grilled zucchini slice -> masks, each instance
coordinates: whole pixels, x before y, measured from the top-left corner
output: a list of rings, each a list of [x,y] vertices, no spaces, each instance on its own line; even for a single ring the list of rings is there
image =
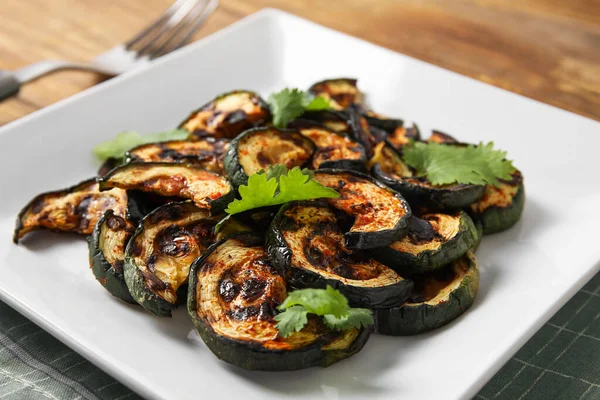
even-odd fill
[[[365,249],[385,246],[401,238],[408,230],[408,221],[412,214],[409,205],[400,194],[367,175],[354,171],[346,170],[322,169],[315,172],[314,179],[323,185],[334,189],[340,193],[341,197],[334,199],[328,199],[329,203],[334,207],[354,217],[354,222],[351,228],[345,234],[345,247],[359,249]]]
[[[142,220],[126,248],[124,269],[125,281],[133,299],[149,311],[158,316],[169,316],[179,303],[185,300],[186,287],[191,263],[202,254],[204,250],[214,242],[214,226],[217,221],[217,217],[210,217],[208,210],[196,206],[191,202],[169,203],[153,211]]]
[[[389,309],[375,310],[375,318],[376,332],[381,334],[398,336],[413,335],[428,331],[444,325],[455,319],[465,312],[473,303],[479,287],[479,271],[477,261],[473,253],[469,250],[465,255],[459,258],[444,268],[435,272],[413,277],[415,286],[411,297],[405,304]]]
[[[455,144],[460,143],[454,137],[445,133],[435,130],[433,130],[431,135],[428,139],[427,141],[430,142],[441,144]]]
[[[368,124],[367,119],[363,116],[360,108],[356,106],[351,106],[346,112],[348,116],[348,124],[350,129],[348,135],[354,140],[359,143],[364,147],[366,154],[370,157],[373,153],[373,149],[375,145],[386,138],[387,134],[385,131],[373,128]]]
[[[294,370],[316,366],[328,366],[361,350],[369,336],[369,329],[353,329],[342,332],[334,332],[325,327],[318,318],[310,318],[306,328],[285,338],[279,336],[274,317],[277,313],[276,307],[283,302],[287,295],[285,278],[271,264],[264,249],[262,237],[250,234],[237,234],[217,242],[193,263],[190,274],[190,285],[188,295],[188,312],[201,337],[212,352],[220,359],[245,369],[278,371],[285,370]]]
[[[524,209],[525,199],[525,191],[523,181],[523,177],[520,171],[516,171],[512,176],[511,181],[502,181],[500,187],[486,185],[484,195],[476,202],[469,206],[468,211],[473,219],[481,223],[483,234],[490,234],[503,231],[513,226],[520,218]]]
[[[190,139],[194,139],[209,136],[220,138],[227,138],[232,139],[245,130],[262,125],[269,121],[271,117],[268,105],[263,99],[254,92],[238,90],[226,93],[217,97],[210,102],[194,112],[184,121],[180,124],[179,128],[184,129],[190,132]]]
[[[224,162],[225,169],[231,181],[236,187],[247,183],[248,176],[258,172],[276,164],[281,164],[290,169],[297,166],[301,167],[309,163],[316,147],[312,141],[295,130],[282,130],[269,127],[249,130],[245,132],[232,141],[230,146],[225,155]]]
[[[89,238],[89,256],[90,266],[95,277],[110,294],[128,303],[137,304],[131,295],[126,285],[124,277],[124,270],[125,248],[135,229],[134,225],[122,217],[115,214],[113,210],[107,210],[98,221],[92,234]]]
[[[308,138],[315,144],[316,148],[312,158],[311,165],[312,169],[327,168],[332,168],[349,169],[361,171],[365,171],[366,157],[365,152],[361,145],[342,134],[332,131],[321,125],[309,120],[299,119],[292,122],[289,127],[297,130],[303,135]]]
[[[387,136],[387,142],[396,149],[400,150],[412,141],[417,141],[421,139],[420,131],[417,125],[414,123],[412,127],[398,127]]]
[[[426,178],[414,176],[412,169],[403,162],[398,151],[386,142],[381,142],[376,146],[373,156],[369,162],[372,175],[388,186],[398,191],[412,204],[425,206],[438,210],[450,210],[463,208],[476,201],[483,194],[485,187],[481,185],[471,185],[459,184],[439,186],[432,185]]]
[[[363,95],[358,89],[356,79],[348,78],[337,78],[320,81],[314,84],[309,88],[309,92],[314,95],[327,99],[332,109],[337,110],[343,110],[355,104],[362,104],[363,100]]]
[[[347,297],[350,304],[357,307],[380,308],[390,307],[405,302],[412,289],[412,281],[404,279],[390,268],[374,260],[361,251],[348,249],[344,244],[344,235],[340,226],[342,223],[333,208],[323,202],[297,202],[284,205],[272,222],[267,237],[267,248],[271,259],[278,268],[288,272],[289,283],[296,288],[313,287],[325,288],[328,284],[337,289]]]
[[[96,178],[92,178],[69,188],[40,194],[31,200],[21,211],[18,216],[14,233],[13,240],[16,243],[30,232],[41,229],[45,229],[58,232],[69,232],[87,235],[91,234],[97,222],[104,213],[110,209],[114,210],[114,214],[125,218],[127,211],[128,198],[125,191],[121,189],[114,189],[100,193]]]
[[[100,184],[100,190],[105,190],[116,187],[129,190],[138,190],[164,196],[174,196],[180,198],[193,200],[198,206],[210,208],[213,213],[220,211],[234,198],[235,192],[226,178],[191,164],[187,164],[156,162],[148,163],[132,163],[124,165],[113,170],[107,175],[99,180]]]
[[[402,128],[404,124],[404,121],[400,119],[389,118],[389,117],[376,113],[372,111],[368,111],[362,114],[366,119],[368,123],[371,127],[375,127],[384,131],[388,134],[392,133],[397,129]]]
[[[475,245],[479,237],[477,230],[472,220],[466,212],[460,211],[452,214],[436,213],[425,214],[419,217],[413,216],[409,222],[409,233],[399,240],[387,246],[372,251],[373,257],[402,274],[407,275],[418,273],[422,273],[440,268],[448,264],[464,254]]]
[[[224,172],[222,160],[229,143],[227,139],[203,138],[194,141],[185,141],[183,140],[146,144],[135,147],[126,153],[126,162],[177,162],[190,163],[212,172],[223,175]]]
[[[302,114],[302,119],[313,121],[318,123],[335,132],[348,134],[350,127],[347,121],[348,119],[347,115],[343,112],[339,111],[327,110],[320,110],[318,111],[308,111]]]

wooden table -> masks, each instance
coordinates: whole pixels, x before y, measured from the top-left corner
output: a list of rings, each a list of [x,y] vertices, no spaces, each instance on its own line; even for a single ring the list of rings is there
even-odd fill
[[[600,1],[592,0],[274,0],[221,0],[221,6],[195,38],[208,35],[255,11],[268,6],[279,8],[380,45],[512,91],[595,119],[600,120]],[[0,13],[0,69],[13,69],[44,59],[89,60],[97,54],[130,37],[163,11],[172,0],[2,0]],[[62,72],[27,85],[16,98],[0,103],[0,126],[80,91],[99,82],[101,78],[94,74],[79,72]]]

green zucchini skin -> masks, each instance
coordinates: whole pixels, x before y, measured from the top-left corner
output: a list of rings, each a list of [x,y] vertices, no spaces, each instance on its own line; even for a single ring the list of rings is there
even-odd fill
[[[91,236],[88,237],[89,247],[89,256],[90,266],[95,277],[110,294],[130,304],[137,304],[131,295],[125,282],[124,273],[122,268],[116,268],[107,260],[101,247],[101,241],[102,229],[109,219],[114,216],[113,210],[107,210],[98,221]],[[130,233],[126,239],[127,242],[131,234]],[[123,243],[123,249],[127,243]]]
[[[150,227],[156,224],[172,221],[172,226],[187,216],[186,212],[197,212],[189,210],[198,209],[189,201],[176,203],[169,203],[156,209],[147,215],[140,221],[136,230],[130,239],[125,251],[124,274],[125,282],[130,293],[133,299],[145,309],[153,314],[163,317],[170,317],[173,310],[177,308],[179,304],[184,302],[186,298],[187,288],[187,284],[183,284],[176,290],[177,302],[171,302],[150,290],[143,273],[136,263],[134,258],[139,255],[139,246],[136,241],[144,232],[147,222]],[[188,221],[190,224],[202,222],[202,219]],[[165,227],[158,235],[170,228]],[[210,241],[210,236],[205,239]]]
[[[232,140],[226,152],[223,160],[224,168],[231,183],[236,188],[242,185],[246,185],[248,181],[248,176],[241,164],[238,151],[240,141],[250,136],[266,133],[273,131],[284,136],[292,137],[296,141],[301,142],[312,148],[312,152],[314,153],[315,145],[311,140],[305,137],[295,130],[287,129],[278,129],[271,127],[260,127],[258,128],[250,129],[245,131]]]
[[[197,287],[199,282],[197,273],[203,268],[211,268],[205,262],[217,248],[232,238],[238,239],[252,246],[261,245],[264,240],[262,236],[249,233],[240,233],[223,238],[209,247],[202,256],[196,259],[191,266],[187,302],[188,313],[195,327],[206,345],[219,359],[247,370],[282,371],[297,370],[317,366],[326,367],[336,362],[349,357],[359,352],[367,341],[372,331],[371,327],[362,329],[349,347],[345,349],[327,350],[322,349],[323,342],[319,341],[301,348],[293,350],[275,350],[262,347],[259,343],[237,340],[220,335],[202,318],[198,317]]]
[[[163,317],[170,317],[173,311],[177,308],[177,304],[170,303],[161,297],[150,291],[146,285],[142,272],[137,268],[133,262],[128,249],[124,266],[124,276],[127,287],[133,299],[145,309],[155,315]],[[184,292],[182,296],[186,296]],[[178,294],[178,298],[180,298],[179,293]]]
[[[389,246],[375,249],[371,251],[372,256],[379,261],[395,270],[402,276],[423,273],[435,270],[445,266],[463,255],[476,244],[479,238],[480,238],[475,225],[472,220],[466,212],[460,212],[459,232],[451,239],[441,245],[441,247],[435,250],[425,250],[415,255],[407,252],[401,252]]]
[[[517,180],[519,179],[517,192],[514,196],[510,205],[506,207],[492,206],[480,213],[473,210],[473,208],[467,209],[473,219],[481,224],[483,235],[487,235],[504,231],[510,228],[518,222],[523,212],[526,200],[525,189],[522,178],[519,171]]]
[[[471,204],[481,197],[485,191],[485,187],[480,185],[454,185],[448,188],[441,188],[429,187],[416,184],[407,181],[395,179],[385,173],[377,163],[372,168],[372,175],[386,185],[402,194],[410,204],[418,204],[426,206],[436,210],[451,210],[460,209]]]
[[[477,237],[475,242],[472,247],[472,251],[475,253],[478,249],[482,241],[483,235],[483,226],[480,220],[473,220],[474,225],[476,230]]]
[[[345,233],[345,244],[348,248],[355,249],[368,249],[377,248],[388,245],[403,236],[408,232],[408,222],[412,214],[410,206],[403,196],[398,192],[370,176],[357,171],[334,169],[318,169],[315,175],[325,174],[329,175],[344,174],[348,174],[357,178],[366,180],[379,187],[386,190],[394,197],[399,200],[405,213],[399,218],[394,228],[370,232],[354,232],[350,231]]]
[[[375,327],[376,333],[385,335],[402,336],[415,335],[438,328],[457,318],[470,308],[474,301],[479,287],[479,270],[476,258],[470,250],[464,255],[468,268],[458,287],[453,290],[441,301],[436,304],[428,304],[424,302],[412,303],[407,303],[399,307],[379,310],[375,310]]]
[[[285,212],[293,207],[306,205],[307,206],[314,205],[316,202],[297,202],[284,205],[273,220],[269,229],[266,234],[266,248],[273,265],[287,275],[289,286],[296,288],[326,288],[328,285],[338,290],[347,297],[350,304],[355,307],[380,308],[386,308],[405,301],[412,292],[413,282],[407,279],[402,280],[393,284],[371,287],[365,286],[361,287],[346,284],[344,279],[331,279],[310,270],[292,265],[292,251],[283,234],[285,227]],[[326,229],[322,224],[315,229]],[[325,206],[324,202],[318,206]]]

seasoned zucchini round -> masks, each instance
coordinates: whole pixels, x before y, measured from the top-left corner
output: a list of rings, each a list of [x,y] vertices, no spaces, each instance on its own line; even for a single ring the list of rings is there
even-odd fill
[[[234,139],[231,143],[225,155],[224,162],[225,169],[231,181],[236,187],[247,183],[248,176],[258,172],[276,164],[281,164],[290,169],[297,166],[301,167],[309,162],[316,148],[312,141],[295,130],[282,130],[271,127],[248,130]]]
[[[481,185],[474,185],[458,184],[439,186],[432,185],[426,178],[414,176],[412,170],[402,160],[399,153],[389,143],[381,142],[376,146],[373,157],[369,163],[373,176],[390,187],[398,191],[412,204],[424,205],[432,208],[442,210],[463,208],[476,201],[485,192],[485,187]]]
[[[373,257],[402,274],[408,275],[418,273],[422,273],[440,268],[448,264],[464,254],[475,245],[479,237],[475,225],[467,213],[461,211],[453,214],[434,213],[422,215],[418,218],[413,216],[409,222],[409,231],[407,235],[386,247],[379,248],[372,251]]]
[[[477,237],[475,242],[472,247],[472,251],[475,253],[478,249],[481,243],[483,236],[483,226],[480,220],[474,220],[474,225],[476,229]]]
[[[516,171],[512,176],[511,181],[501,181],[500,187],[489,185],[485,186],[485,191],[482,197],[476,202],[469,206],[468,211],[473,219],[481,223],[484,235],[503,231],[513,226],[520,218],[524,209],[525,199],[525,192],[522,175],[520,171]]]
[[[360,107],[356,106],[352,106],[345,111],[348,116],[348,124],[350,129],[348,134],[351,138],[363,146],[368,156],[372,156],[373,147],[379,142],[385,139],[386,135],[386,132],[382,130],[372,129],[369,125],[366,118],[362,114]]]
[[[96,178],[92,178],[65,189],[43,193],[36,196],[22,209],[18,215],[14,232],[13,241],[16,243],[28,233],[40,229],[45,229],[58,232],[69,232],[87,235],[91,234],[97,222],[104,213],[110,209],[114,210],[114,214],[125,218],[127,211],[128,198],[125,190],[117,189],[100,192]]]
[[[344,236],[339,224],[343,224],[330,206],[323,202],[295,202],[283,206],[272,222],[267,237],[267,248],[274,265],[288,273],[290,285],[297,288],[314,287],[324,288],[329,285],[338,290],[347,297],[350,304],[357,307],[380,308],[390,307],[405,301],[412,290],[412,281],[404,279],[390,268],[369,257],[363,252],[350,250],[344,244]]]
[[[455,144],[460,143],[454,137],[445,133],[439,131],[433,130],[431,135],[428,139],[427,141],[431,143],[431,142],[441,144]]]
[[[245,369],[278,371],[294,370],[316,366],[328,366],[361,350],[369,336],[369,329],[353,329],[342,332],[331,331],[317,318],[310,318],[306,327],[285,338],[279,336],[274,317],[277,313],[276,307],[284,301],[287,295],[285,279],[271,264],[263,247],[263,237],[250,234],[237,234],[215,243],[191,266],[188,296],[188,312],[201,337],[209,348],[218,358]]]
[[[130,150],[126,154],[126,162],[177,162],[190,163],[212,172],[223,175],[224,173],[222,159],[230,141],[226,139],[217,139],[208,137],[192,141],[180,140],[146,144],[138,146]]]
[[[310,93],[316,96],[322,97],[328,100],[331,107],[335,110],[340,110],[345,109],[354,104],[362,104],[363,99],[363,95],[358,89],[356,79],[346,78],[337,78],[320,81],[314,84],[308,89]]]
[[[317,146],[312,158],[311,165],[312,169],[327,168],[332,168],[349,169],[361,171],[365,171],[366,156],[365,151],[360,144],[352,140],[343,134],[330,130],[314,121],[298,119],[289,124],[289,128],[296,129],[303,135],[308,138]]]
[[[119,216],[114,214],[113,210],[108,210],[98,221],[92,234],[89,238],[89,256],[90,266],[95,277],[110,294],[128,303],[137,304],[131,295],[125,282],[123,267],[124,269],[125,248],[135,229],[133,225],[125,219]]]
[[[472,252],[468,251],[464,256],[459,258],[441,270],[414,277],[415,285],[410,299],[403,305],[388,309],[375,310],[375,320],[376,332],[381,334],[401,336],[418,334],[437,328],[450,322],[465,312],[473,303],[479,287],[479,271],[476,258]]]
[[[209,136],[221,138],[233,138],[242,132],[246,130],[263,124],[270,120],[271,116],[268,105],[263,99],[254,92],[246,91],[233,91],[221,95],[217,97],[210,102],[194,112],[184,121],[180,124],[179,128],[184,129],[190,132],[190,139],[199,138]]]
[[[411,140],[417,141],[421,139],[419,128],[415,123],[413,126],[407,128],[403,126],[396,129],[392,132],[390,132],[387,138],[388,143],[396,149],[401,150],[405,146],[411,142]]]
[[[302,119],[313,121],[321,124],[327,128],[335,132],[348,134],[350,130],[347,120],[348,118],[345,112],[340,111],[326,110],[320,110],[318,111],[307,111],[302,114]]]
[[[169,203],[153,211],[142,220],[126,248],[124,269],[125,281],[133,299],[149,311],[160,316],[168,316],[184,298],[190,265],[214,240],[214,226],[218,220],[214,217],[210,217],[207,209],[199,208],[191,202]]]
[[[314,179],[323,185],[334,189],[340,193],[341,197],[327,200],[333,207],[345,212],[355,218],[351,228],[345,234],[345,245],[349,248],[365,249],[385,246],[401,238],[408,230],[408,220],[412,214],[408,204],[400,194],[367,175],[355,171],[330,169],[322,169],[315,172]]]
[[[390,118],[372,111],[366,111],[363,115],[366,119],[368,123],[371,127],[375,127],[384,130],[387,134],[391,134],[398,129],[402,128],[404,124],[404,120],[398,119]]]
[[[104,190],[117,187],[129,190],[139,190],[167,197],[171,196],[193,200],[198,206],[210,208],[213,213],[217,213],[227,206],[234,198],[235,192],[226,178],[191,164],[156,162],[130,163],[117,168],[104,177],[99,179],[100,185],[100,190]]]

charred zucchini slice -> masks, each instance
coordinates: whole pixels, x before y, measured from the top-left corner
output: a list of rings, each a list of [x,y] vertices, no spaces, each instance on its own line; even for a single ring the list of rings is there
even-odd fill
[[[477,261],[473,253],[469,250],[466,254],[444,268],[435,272],[414,277],[415,285],[410,299],[403,305],[388,309],[375,310],[375,317],[376,332],[381,334],[398,336],[413,335],[432,330],[448,323],[455,319],[465,312],[473,303],[479,287],[479,271]]]
[[[363,146],[368,156],[372,156],[373,148],[376,144],[385,139],[386,135],[386,131],[378,131],[376,128],[372,129],[369,125],[366,118],[362,114],[360,108],[356,106],[352,106],[347,110],[348,120],[348,124],[350,128],[348,135],[354,140]]]
[[[424,177],[413,176],[413,171],[402,160],[397,150],[387,143],[383,142],[377,145],[369,164],[373,176],[388,186],[398,191],[412,204],[421,205],[440,210],[463,208],[474,202],[483,194],[485,187],[480,185],[471,185],[459,184],[439,186],[434,186]]]
[[[413,216],[409,222],[409,231],[407,235],[386,247],[375,249],[372,253],[376,259],[401,273],[407,275],[435,270],[448,264],[463,255],[476,244],[479,235],[473,222],[467,213],[461,211],[453,214],[434,213],[422,215],[418,218]]]
[[[399,150],[411,142],[411,140],[417,141],[421,139],[419,128],[415,123],[413,126],[408,128],[403,126],[397,128],[393,131],[388,134],[387,140],[390,145]]]
[[[314,84],[309,88],[309,92],[316,96],[324,97],[325,99],[329,100],[330,106],[335,110],[340,110],[345,109],[354,104],[362,104],[363,100],[363,95],[358,89],[356,79],[346,78],[337,78],[335,79],[329,79],[318,82]]]
[[[350,304],[357,307],[384,308],[405,302],[411,291],[413,282],[404,279],[390,268],[374,260],[361,251],[348,249],[344,244],[344,237],[338,216],[332,207],[323,202],[297,202],[284,205],[272,222],[267,238],[267,248],[271,259],[277,267],[288,272],[290,285],[297,288],[312,287],[324,288],[329,285],[337,289],[347,297]]]
[[[188,312],[205,343],[217,357],[227,362],[248,370],[294,370],[316,366],[328,366],[361,350],[369,336],[369,329],[334,332],[328,329],[317,319],[311,319],[304,329],[285,338],[279,336],[274,317],[277,313],[276,307],[283,302],[287,295],[285,280],[278,270],[272,266],[264,249],[262,236],[240,234],[223,239],[215,244],[193,263],[190,274],[190,285],[188,293]]]
[[[180,198],[193,200],[199,207],[208,207],[214,213],[223,209],[234,197],[235,193],[227,179],[221,176],[191,164],[166,163],[162,162],[152,162],[148,163],[132,163],[124,165],[113,170],[107,175],[99,180],[100,184],[100,191],[116,187],[129,190],[139,190],[163,196],[174,196]]]
[[[315,145],[311,140],[294,130],[281,130],[271,127],[248,130],[232,141],[230,146],[225,155],[224,164],[227,174],[235,186],[246,184],[249,176],[275,164],[281,164],[290,169],[297,166],[303,166],[309,162],[315,150]]]
[[[129,303],[136,304],[129,291],[126,285],[124,277],[124,270],[125,248],[129,240],[134,233],[135,227],[127,220],[119,216],[114,214],[113,210],[108,210],[98,221],[92,234],[89,238],[89,259],[91,268],[95,277],[110,294]]]
[[[516,171],[512,176],[512,180],[508,181],[502,181],[500,187],[486,185],[484,195],[476,202],[470,205],[468,210],[473,219],[479,222],[482,226],[483,234],[490,234],[503,231],[513,226],[520,218],[524,209],[525,199],[525,192],[522,175],[520,171]]]
[[[375,127],[383,130],[389,134],[393,133],[397,129],[402,128],[404,124],[404,120],[398,119],[390,118],[372,111],[368,111],[363,114],[366,119],[368,123],[371,127]]]
[[[100,193],[97,182],[94,178],[82,182],[66,189],[43,193],[32,199],[21,211],[18,216],[14,233],[13,240],[16,243],[28,233],[36,230],[43,229],[60,232],[72,232],[87,235],[91,234],[97,222],[104,213],[110,209],[114,210],[114,214],[125,218],[128,200],[126,192],[120,189],[114,189]]]
[[[267,103],[254,92],[246,91],[233,91],[221,95],[199,109],[195,111],[184,121],[180,124],[179,128],[185,129],[190,132],[190,139],[199,138],[210,136],[220,138],[233,138],[245,130],[261,125],[270,120],[271,116]]]
[[[332,206],[354,217],[354,222],[349,231],[345,233],[345,246],[349,248],[365,249],[385,246],[401,238],[407,231],[408,220],[411,216],[411,210],[408,204],[400,194],[367,175],[355,171],[328,169],[317,170],[314,179],[323,185],[335,189],[340,193],[341,197],[327,200]]]
[[[454,137],[445,133],[439,131],[433,130],[431,135],[428,139],[427,141],[430,142],[441,144],[455,144],[460,143]]]
[[[203,138],[196,141],[171,141],[156,143],[146,144],[135,147],[126,153],[126,162],[181,162],[194,164],[209,171],[224,175],[222,159],[230,141],[225,139]]]
[[[321,124],[327,128],[335,132],[347,134],[350,130],[347,120],[347,115],[343,112],[339,111],[325,110],[318,111],[308,111],[302,114],[302,118],[307,120],[314,121]]]
[[[153,211],[142,220],[126,248],[124,271],[125,281],[133,299],[149,311],[160,316],[169,316],[181,301],[184,301],[190,266],[195,259],[200,256],[207,247],[214,242],[214,226],[217,221],[215,217],[210,217],[207,209],[199,208],[191,202],[169,203]]]
[[[316,149],[313,155],[311,165],[312,169],[327,168],[334,168],[349,169],[361,171],[365,171],[366,156],[365,152],[361,145],[350,139],[344,135],[330,130],[319,124],[308,120],[296,120],[290,124],[290,128],[296,129],[303,135],[308,138],[316,145]]]

